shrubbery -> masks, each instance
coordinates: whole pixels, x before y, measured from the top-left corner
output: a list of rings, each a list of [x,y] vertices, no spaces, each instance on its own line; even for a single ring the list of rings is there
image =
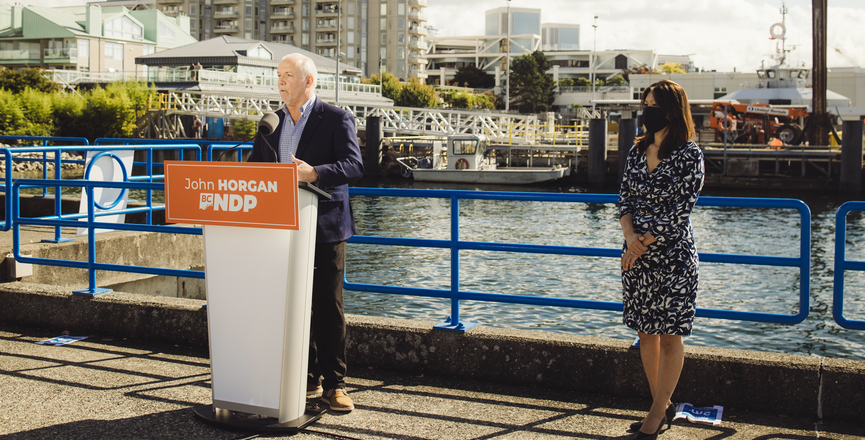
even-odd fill
[[[133,137],[137,120],[146,113],[149,102],[157,93],[144,83],[120,82],[108,84],[105,88],[97,87],[79,94],[59,93],[60,87],[38,74],[38,69],[30,69],[22,73],[3,68],[0,72],[0,135],[85,137],[91,140],[102,137]]]

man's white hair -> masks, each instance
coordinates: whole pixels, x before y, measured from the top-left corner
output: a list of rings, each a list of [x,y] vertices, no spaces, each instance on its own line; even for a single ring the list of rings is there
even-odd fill
[[[293,53],[284,56],[281,61],[292,59],[297,61],[297,65],[298,73],[303,77],[305,82],[307,77],[312,76],[313,80],[312,86],[314,90],[317,82],[317,69],[312,59],[299,53]]]

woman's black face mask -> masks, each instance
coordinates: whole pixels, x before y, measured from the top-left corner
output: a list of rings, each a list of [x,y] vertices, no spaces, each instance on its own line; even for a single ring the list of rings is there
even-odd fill
[[[659,107],[647,107],[643,109],[642,118],[642,123],[648,132],[654,133],[658,132],[668,126],[669,122],[665,116],[661,112]]]

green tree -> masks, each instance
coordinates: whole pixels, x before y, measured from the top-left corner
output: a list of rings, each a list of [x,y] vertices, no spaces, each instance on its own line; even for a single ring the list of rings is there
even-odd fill
[[[488,89],[493,87],[495,83],[495,78],[483,70],[473,65],[466,65],[458,69],[454,76],[453,82],[456,84],[463,84],[467,87],[474,88]]]
[[[0,90],[0,133],[8,135],[19,135],[24,133],[27,123],[19,102],[16,96],[13,92],[6,90]]]
[[[520,112],[527,113],[535,113],[550,110],[554,97],[554,90],[555,86],[552,75],[545,73],[553,67],[541,50],[530,54],[518,57],[513,60],[510,73],[511,93],[514,98],[514,103]]]
[[[386,71],[383,75],[375,74],[371,75],[369,81],[370,79],[371,84],[382,86],[382,95],[387,98],[395,101],[398,99],[401,86],[399,82],[394,75]]]
[[[38,68],[30,68],[21,71],[0,67],[0,89],[8,90],[18,94],[27,88],[31,88],[43,92],[56,92],[62,89],[60,85],[48,79],[43,76],[43,70]]]
[[[686,73],[681,67],[680,63],[673,62],[669,62],[659,66],[661,73],[670,74],[684,74]]]
[[[421,84],[417,78],[413,78],[408,83],[401,85],[397,99],[395,99],[395,105],[408,107],[434,108],[437,103],[435,90],[432,86]]]
[[[20,107],[26,121],[26,128],[23,134],[33,136],[50,136],[54,133],[53,121],[52,102],[50,94],[34,90],[28,87],[23,90],[18,96]]]
[[[96,87],[86,94],[87,104],[82,113],[82,123],[87,138],[94,139],[100,137],[132,137],[135,126],[135,111],[132,101],[122,88],[109,84],[107,88]]]
[[[559,81],[558,85],[564,87],[571,87],[575,85],[576,83],[574,79],[572,78],[560,78]]]
[[[245,119],[241,119],[237,120],[233,120],[232,122],[234,126],[233,134],[234,139],[238,140],[238,141],[252,138],[255,134],[257,129],[257,122],[253,120]]]
[[[628,84],[622,76],[617,74],[609,78],[607,78],[606,83],[607,85],[616,86],[622,86]]]
[[[591,83],[589,79],[582,77],[576,79],[576,86],[587,87],[591,86]]]
[[[86,137],[82,119],[84,110],[87,105],[87,101],[83,97],[79,95],[60,93],[51,94],[52,102],[52,118],[54,122],[54,136],[77,137]]]

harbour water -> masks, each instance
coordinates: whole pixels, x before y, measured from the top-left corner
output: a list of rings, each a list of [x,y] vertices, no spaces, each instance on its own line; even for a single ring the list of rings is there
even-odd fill
[[[685,344],[865,360],[865,331],[841,329],[832,319],[835,213],[845,199],[831,193],[706,190],[704,196],[796,198],[805,201],[812,213],[812,261],[809,317],[801,324],[791,325],[699,318]],[[597,204],[464,200],[460,202],[460,239],[474,241],[619,248],[622,240],[615,206]],[[461,253],[460,290],[589,300],[621,301],[619,259],[573,256],[465,251]],[[691,216],[699,252],[797,257],[799,253],[799,216],[796,210],[711,207],[697,207]],[[799,306],[799,268],[702,263],[698,307],[731,310],[795,314]],[[488,326],[570,333],[632,340],[636,333],[622,325],[620,312],[465,301],[461,303],[461,320]],[[347,279],[352,282],[440,289],[450,288],[449,250],[352,244],[347,251]],[[378,197],[352,197],[360,235],[448,240],[450,227],[449,200]],[[449,300],[362,292],[346,292],[346,313],[441,322],[449,313]],[[361,183],[357,186],[378,186],[495,191],[590,192],[581,188],[562,188],[554,185],[525,187],[509,186],[426,184],[397,181],[378,183]],[[848,271],[845,278],[845,316],[849,319],[865,320],[865,273]],[[850,213],[847,230],[847,259],[865,260],[865,215]]]

